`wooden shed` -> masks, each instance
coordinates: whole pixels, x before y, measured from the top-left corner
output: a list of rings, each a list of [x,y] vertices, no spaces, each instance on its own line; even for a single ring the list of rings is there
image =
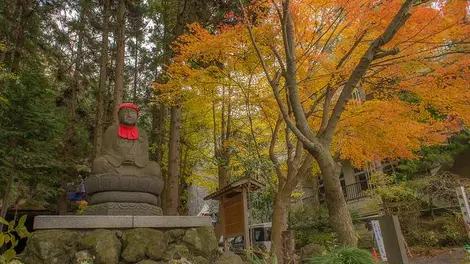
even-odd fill
[[[248,201],[248,193],[253,192],[265,186],[263,183],[249,177],[244,177],[229,184],[219,189],[215,192],[205,197],[204,200],[219,200],[222,207],[219,213],[220,222],[223,228],[224,249],[228,250],[227,239],[229,238],[244,235],[244,245],[246,249],[250,247],[251,243],[249,228],[250,224]]]

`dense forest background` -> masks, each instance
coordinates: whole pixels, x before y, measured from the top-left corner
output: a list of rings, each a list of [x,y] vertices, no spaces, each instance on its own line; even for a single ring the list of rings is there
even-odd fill
[[[0,59],[1,63],[0,90],[0,108],[2,128],[0,132],[1,179],[0,192],[4,198],[2,203],[10,206],[19,203],[24,206],[44,206],[65,213],[65,192],[75,190],[76,186],[89,174],[91,161],[100,151],[102,134],[116,117],[112,116],[120,102],[132,102],[141,107],[139,125],[150,132],[151,158],[160,162],[165,177],[169,173],[183,174],[183,187],[195,168],[200,165],[202,155],[210,155],[192,143],[205,144],[191,138],[205,133],[197,127],[199,120],[193,120],[194,124],[188,124],[189,116],[176,107],[165,105],[157,100],[158,94],[152,83],[165,81],[164,73],[173,53],[170,44],[183,30],[187,23],[197,21],[212,29],[234,5],[228,1],[12,1],[7,0],[0,3]],[[180,161],[168,167],[170,118],[179,118],[178,128],[181,138],[173,153]]]

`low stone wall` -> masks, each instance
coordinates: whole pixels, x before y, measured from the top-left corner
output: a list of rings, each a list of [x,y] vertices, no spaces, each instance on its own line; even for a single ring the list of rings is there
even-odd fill
[[[26,264],[80,264],[84,263],[105,264],[156,264],[169,263],[173,260],[185,258],[190,262],[177,262],[200,264],[217,263],[218,254],[218,244],[212,227],[204,226],[203,227],[180,229],[137,228],[127,229],[106,229],[84,230],[60,229],[35,231],[28,240],[27,246],[20,259]],[[83,262],[79,261],[87,258],[94,260],[91,262]]]

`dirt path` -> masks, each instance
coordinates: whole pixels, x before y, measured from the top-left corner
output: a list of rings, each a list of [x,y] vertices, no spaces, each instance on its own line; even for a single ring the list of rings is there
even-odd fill
[[[422,256],[411,258],[409,264],[462,264],[466,254],[463,248],[456,248],[452,249],[439,250],[438,252],[432,252],[420,254]]]

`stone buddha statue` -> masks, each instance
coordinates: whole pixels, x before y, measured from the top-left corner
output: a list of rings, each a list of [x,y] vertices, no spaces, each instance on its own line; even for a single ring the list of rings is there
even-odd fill
[[[158,199],[163,188],[163,181],[161,177],[160,168],[157,162],[149,161],[147,133],[136,126],[139,109],[133,104],[125,103],[120,105],[118,115],[120,124],[115,124],[109,127],[104,134],[102,154],[93,161],[92,168],[92,176],[88,177],[85,181],[89,204],[85,213],[91,215],[162,215],[162,211],[158,204]]]

